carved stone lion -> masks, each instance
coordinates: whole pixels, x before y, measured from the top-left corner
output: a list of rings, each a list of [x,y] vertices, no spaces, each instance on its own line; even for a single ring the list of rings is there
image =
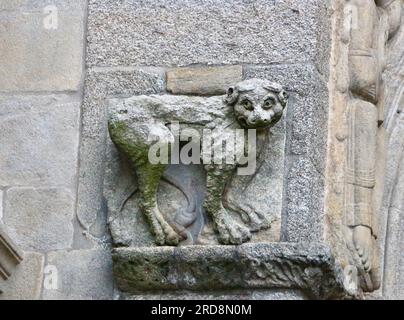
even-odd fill
[[[157,203],[157,192],[160,180],[168,164],[164,163],[151,163],[150,158],[150,149],[158,143],[170,150],[176,138],[176,133],[169,127],[173,123],[179,123],[182,129],[192,129],[199,133],[202,141],[201,150],[203,148],[205,129],[209,129],[214,138],[227,139],[228,130],[238,130],[247,135],[247,128],[256,130],[258,153],[264,144],[268,135],[269,128],[281,119],[288,97],[282,86],[265,80],[252,79],[241,82],[230,88],[226,96],[198,97],[163,95],[135,96],[115,104],[109,120],[109,130],[112,140],[120,151],[128,157],[136,173],[143,211],[149,223],[158,245],[177,245],[184,237],[177,225],[166,219],[159,209]],[[226,188],[239,165],[238,161],[228,164],[224,153],[221,158],[207,164],[202,151],[201,160],[207,174],[206,193],[203,207],[212,219],[221,244],[240,244],[249,240],[252,232],[269,227],[271,221],[266,215],[244,208],[234,208],[226,200]],[[243,224],[236,222],[229,213],[230,208],[241,214]],[[241,145],[242,150],[235,150],[236,155],[245,152],[245,145]]]

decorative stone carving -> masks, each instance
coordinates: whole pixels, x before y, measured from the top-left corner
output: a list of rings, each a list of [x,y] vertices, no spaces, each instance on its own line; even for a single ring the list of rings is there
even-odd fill
[[[23,259],[22,254],[20,251],[12,241],[6,234],[0,225],[0,279],[7,280],[11,275],[14,267],[20,263]],[[2,291],[0,286],[0,288],[0,294]]]
[[[213,66],[209,67],[203,67],[175,68],[167,70],[167,90],[171,93],[175,94],[198,95],[202,95],[206,96],[213,95],[220,95],[226,93],[226,88],[234,84],[234,83],[242,81],[243,71],[241,65],[236,65],[234,66],[225,66],[217,67]]]
[[[247,129],[255,129],[257,136],[257,154],[268,139],[268,129],[276,124],[281,118],[287,103],[287,94],[280,85],[265,80],[254,79],[241,82],[229,89],[226,97],[210,97],[206,98],[196,97],[163,95],[137,96],[126,99],[111,100],[111,113],[109,123],[109,129],[112,140],[118,148],[129,160],[136,174],[143,213],[146,217],[158,245],[177,245],[182,240],[192,236],[187,228],[192,225],[201,215],[202,210],[206,211],[212,219],[221,244],[240,244],[249,240],[251,236],[251,231],[255,232],[270,227],[271,219],[265,214],[248,207],[233,205],[226,196],[226,187],[231,180],[245,152],[250,150],[250,141],[247,149],[243,143],[234,143],[231,133],[241,129],[241,136],[235,137],[243,140],[247,135]],[[172,159],[176,140],[182,133],[186,129],[195,136],[199,135],[203,139],[192,152],[202,149],[201,161],[206,171],[206,196],[202,199],[194,200],[178,178],[171,177],[171,183],[178,186],[187,196],[189,204],[188,210],[179,210],[174,220],[170,222],[159,209],[157,202],[157,189],[169,162],[158,162],[154,164],[150,161],[150,151],[157,146],[162,150],[168,150]],[[211,149],[222,148],[223,141],[228,145],[233,145],[234,163],[227,162],[227,151],[211,161]],[[240,213],[242,221],[238,222],[229,214],[228,209]],[[182,132],[180,133],[173,128],[177,121]],[[206,139],[205,129],[209,129],[210,138]]]
[[[340,298],[345,296],[342,272],[335,262],[330,249],[325,244],[308,244],[274,243],[272,244],[244,244],[240,246],[193,246],[173,248],[168,247],[160,248],[123,248],[115,249],[113,253],[114,267],[114,273],[120,289],[126,292],[133,293],[145,290],[201,290],[277,288],[300,289],[315,298]]]
[[[401,0],[376,1],[372,0],[352,0],[347,2],[345,12],[349,14],[349,18],[348,57],[349,95],[346,114],[347,118],[347,129],[344,203],[345,217],[345,223],[353,231],[347,234],[349,246],[353,249],[354,260],[357,261],[357,266],[360,277],[360,284],[363,291],[374,291],[380,287],[380,269],[376,241],[378,234],[379,206],[375,188],[377,184],[381,185],[384,181],[376,181],[377,169],[383,159],[377,155],[384,152],[383,145],[384,128],[382,126],[384,119],[384,105],[382,100],[383,92],[381,77],[385,64],[385,52],[388,41],[396,32],[400,25],[401,9],[402,4]]]

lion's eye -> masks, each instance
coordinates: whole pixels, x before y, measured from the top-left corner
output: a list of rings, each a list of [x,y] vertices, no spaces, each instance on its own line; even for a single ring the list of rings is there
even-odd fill
[[[250,102],[252,101],[247,100],[243,100],[242,103],[241,103],[246,110],[253,110],[254,108],[252,103]]]
[[[264,102],[262,106],[262,108],[266,110],[270,109],[274,107],[275,103],[273,100],[269,99],[265,101]]]

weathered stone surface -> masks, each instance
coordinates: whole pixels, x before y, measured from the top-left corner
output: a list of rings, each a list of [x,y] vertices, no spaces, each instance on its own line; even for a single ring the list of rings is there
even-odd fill
[[[229,64],[248,63],[259,64],[279,62],[301,62],[318,60],[322,55],[323,45],[321,37],[324,28],[329,29],[327,3],[319,0],[300,2],[285,0],[275,2],[263,0],[248,2],[241,0],[224,1],[210,0],[186,0],[176,1],[172,0],[139,2],[134,0],[124,1],[101,1],[91,0],[89,4],[89,31],[88,66],[144,65],[171,66],[175,65],[206,64]]]
[[[209,290],[267,288],[278,288],[301,289],[312,295],[319,297],[336,297],[344,295],[342,280],[342,272],[335,263],[330,250],[325,245],[307,244],[279,243],[275,244],[245,244],[237,247],[231,246],[195,246],[172,248],[167,247],[159,248],[116,248],[113,253],[114,271],[118,286],[124,292],[136,293],[141,290]]]
[[[101,300],[112,299],[113,292],[112,266],[110,253],[102,249],[95,249],[93,250],[57,251],[48,254],[47,265],[55,266],[58,274],[58,288],[55,290],[45,288],[43,294],[43,298],[47,300],[84,300]]]
[[[404,93],[402,89],[404,82],[404,67],[403,54],[404,28],[402,25],[389,47],[388,56],[388,64],[383,76],[385,95],[385,125],[388,135],[388,142],[386,150],[387,160],[386,170],[384,173],[384,191],[382,204],[382,208],[378,213],[380,218],[379,249],[382,256],[381,263],[383,274],[382,288],[377,294],[385,299],[404,299],[404,257],[402,248],[404,247],[404,161]]]
[[[167,90],[174,94],[213,95],[218,95],[225,94],[228,88],[236,83],[241,81],[243,76],[243,71],[242,66],[226,66],[222,67],[202,67],[180,68],[172,69],[167,71]]]
[[[61,0],[51,1],[51,7],[49,1],[34,1],[23,0],[19,1],[1,1],[0,10],[0,50],[2,54],[0,58],[0,91],[57,91],[78,90],[82,78],[84,43],[84,25],[85,1]]]
[[[102,191],[103,183],[107,133],[107,110],[106,103],[103,99],[109,96],[120,95],[124,95],[160,93],[165,90],[165,73],[163,69],[157,68],[97,68],[88,70],[86,80],[85,99],[82,108],[83,112],[82,117],[82,138],[80,148],[80,162],[78,204],[77,214],[81,224],[88,229],[94,224],[103,207]]]
[[[287,65],[253,66],[247,66],[245,70],[245,78],[255,77],[264,78],[283,83],[291,95],[286,116],[286,149],[285,174],[284,179],[285,183],[283,204],[282,225],[282,240],[294,242],[307,241],[322,241],[323,235],[324,172],[325,168],[327,139],[328,91],[327,84],[323,77],[318,71],[314,64],[289,64]]]
[[[323,238],[324,218],[323,214],[324,194],[324,182],[323,177],[316,169],[309,158],[296,156],[287,160],[285,172],[285,179],[287,182],[285,189],[285,202],[282,217],[282,240],[291,242],[304,241],[312,242],[322,240]]]
[[[228,300],[300,300],[304,300],[308,299],[305,294],[297,290],[287,290],[283,289],[273,290],[262,290],[259,289],[255,290],[235,290],[223,291],[207,292],[205,293],[201,292],[183,291],[158,293],[160,294],[145,293],[137,295],[122,295],[121,299],[130,300]]]
[[[269,229],[275,216],[279,217],[282,203],[283,169],[284,131],[282,125],[270,132],[270,128],[275,126],[281,118],[287,103],[287,96],[282,86],[262,79],[251,79],[234,84],[234,93],[225,96],[199,97],[164,95],[135,96],[124,99],[110,99],[109,131],[111,138],[121,152],[121,157],[128,157],[136,170],[139,187],[138,196],[142,204],[143,212],[148,218],[151,230],[158,244],[176,245],[185,238],[195,243],[201,231],[182,237],[167,224],[170,220],[185,232],[190,231],[188,227],[197,222],[204,209],[215,225],[219,242],[225,244],[240,244],[249,240],[251,233]],[[178,172],[171,181],[166,170],[171,161],[158,165],[150,162],[149,151],[154,146],[150,138],[154,136],[168,148],[170,138],[174,141],[174,134],[167,128],[166,123],[174,125],[178,123],[184,128],[193,130],[199,135],[198,140],[203,150],[207,140],[201,128],[213,129],[212,136],[216,143],[222,147],[224,140],[228,145],[235,137],[236,130],[245,135],[245,129],[257,129],[256,136],[257,149],[250,152],[251,170],[244,179],[236,179],[237,169],[241,164],[234,157],[244,152],[245,145],[238,144],[238,150],[233,151],[233,166],[221,166],[225,161],[225,154],[221,154],[220,163],[210,158],[206,160],[200,152],[200,145],[195,152],[196,164],[206,165],[206,182],[186,183],[187,177]],[[157,204],[157,189],[162,178],[174,185],[189,199],[197,199],[187,215],[192,218],[184,218],[180,213],[172,218],[163,213],[164,219],[153,222],[158,213],[157,208],[150,212]],[[257,173],[264,160],[275,160],[275,165],[266,162],[267,181],[251,185],[252,180],[264,172]],[[114,200],[110,198],[111,202],[110,210],[117,219],[121,219],[122,199],[118,203],[118,208],[114,208]],[[193,184],[206,184],[206,199],[200,198]],[[225,188],[232,182],[236,182],[233,194],[226,198]],[[248,99],[255,111],[251,112],[241,104]],[[268,96],[273,96],[273,103],[267,107],[263,106]],[[259,198],[265,198],[269,206],[256,204]],[[252,153],[261,160],[251,159]],[[116,197],[117,192],[112,192],[112,198]],[[242,88],[250,89],[247,93]],[[262,150],[267,151],[262,156]]]
[[[0,190],[0,223],[2,222],[3,214],[3,192],[4,191]]]
[[[315,64],[313,63],[302,63],[300,64],[297,63],[293,64],[285,64],[263,65],[255,66],[257,65],[247,65],[244,69],[244,74],[245,78],[264,78],[275,82],[282,83],[287,91],[296,93],[302,96],[314,96],[319,94],[323,91],[327,91],[327,85],[326,78],[320,74]]]
[[[334,1],[335,9],[334,30],[332,35],[333,51],[331,62],[329,132],[326,179],[326,191],[325,214],[327,218],[325,228],[327,240],[332,244],[337,260],[343,265],[355,266],[358,270],[360,286],[364,292],[376,290],[380,285],[380,274],[384,273],[382,294],[387,298],[385,288],[397,288],[396,276],[399,272],[399,259],[403,256],[394,249],[400,242],[400,217],[403,194],[399,181],[400,173],[399,166],[403,141],[400,134],[391,136],[395,142],[394,151],[386,147],[386,132],[390,134],[395,122],[401,116],[395,114],[402,98],[402,82],[403,62],[402,58],[404,33],[400,31],[395,36],[402,13],[402,1],[357,1],[353,0],[348,3],[344,1]],[[356,19],[350,21],[348,11],[353,8]],[[380,262],[383,267],[384,254],[384,271],[380,272]],[[387,158],[387,170],[383,167]],[[400,194],[397,198],[394,188]]]
[[[246,78],[258,77],[259,78],[266,78],[283,84],[288,92],[291,92],[291,97],[288,107],[288,111],[286,115],[288,137],[287,138],[287,155],[308,155],[321,173],[324,171],[325,163],[325,154],[327,138],[328,93],[327,82],[318,72],[315,66],[311,64],[307,65],[303,64],[301,65],[247,66],[245,73]]]
[[[87,94],[91,94],[93,98],[97,98],[109,96],[122,95],[147,94],[156,94],[165,91],[166,83],[166,73],[164,68],[154,67],[96,67],[88,69],[85,83]]]
[[[4,292],[0,294],[0,300],[33,300],[40,299],[43,276],[44,257],[42,254],[27,252],[24,255],[24,259],[15,269],[12,276],[6,281],[2,282],[0,281],[0,289]]]
[[[404,244],[404,177],[403,173],[404,167],[404,135],[404,119],[402,111],[395,116],[394,122],[389,133],[389,142],[388,149],[387,166],[385,174],[385,191],[382,206],[382,210],[379,211],[381,224],[381,228],[380,232],[381,236],[379,242],[380,250],[384,255],[382,260],[384,273],[381,292],[379,294],[388,299],[404,299],[404,261],[402,249]]]
[[[0,279],[6,280],[10,277],[15,268],[23,259],[23,254],[11,239],[6,233],[1,224],[0,226]]]
[[[7,197],[5,205],[4,222],[10,235],[19,246],[24,250],[44,252],[52,250],[65,249],[70,247],[73,239],[73,230],[72,221],[74,213],[74,204],[75,202],[73,194],[67,189],[45,189],[23,188],[12,188],[7,191]]]
[[[76,98],[64,95],[46,96],[0,97],[0,129],[2,133],[0,137],[0,159],[0,186],[62,186],[73,187],[76,178],[79,135],[79,125],[80,105]]]

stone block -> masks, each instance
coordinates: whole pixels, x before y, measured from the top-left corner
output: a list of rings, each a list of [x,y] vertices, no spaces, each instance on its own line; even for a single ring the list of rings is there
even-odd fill
[[[51,2],[43,0],[34,1],[24,0],[16,1],[2,1],[0,8],[0,50],[2,54],[0,58],[0,91],[70,91],[78,90],[82,80],[84,41],[85,1],[57,0]]]
[[[3,214],[3,192],[4,191],[0,190],[0,223],[2,222]]]
[[[43,296],[44,300],[101,300],[112,299],[113,294],[112,262],[109,252],[102,249],[96,249],[92,250],[87,250],[65,251],[52,252],[48,254],[47,264],[56,267],[58,278],[57,289],[44,289]]]
[[[0,159],[0,187],[15,186],[73,186],[76,178],[79,135],[80,102],[64,95],[47,96],[0,97]]]
[[[229,87],[242,80],[243,72],[242,66],[226,66],[222,67],[204,67],[178,68],[172,69],[167,71],[167,90],[174,94],[214,95],[218,95],[225,94]]]
[[[301,156],[294,156],[287,159],[285,172],[286,172],[285,180],[288,182],[285,188],[285,199],[282,217],[282,241],[293,242],[311,242],[318,241],[320,242],[324,240],[324,217],[323,213],[324,197],[324,177],[317,171],[310,158]]]
[[[272,290],[240,290],[200,292],[181,291],[177,292],[170,291],[162,293],[145,293],[137,295],[122,295],[121,299],[128,300],[224,300],[296,300],[307,300],[307,297],[301,291],[297,290],[274,289]]]
[[[12,188],[7,191],[6,198],[4,218],[3,219],[10,237],[24,250],[28,250],[42,252],[46,252],[52,250],[65,249],[71,246],[73,238],[73,230],[72,221],[74,214],[75,199],[73,194],[67,189],[45,189],[23,188]]]
[[[24,259],[15,269],[11,277],[6,281],[0,282],[0,289],[4,292],[0,294],[0,300],[35,300],[40,299],[43,276],[44,258],[43,254],[27,252],[24,255]]]
[[[309,63],[307,64],[282,64],[258,66],[252,65],[247,65],[244,71],[246,79],[253,78],[263,78],[275,82],[282,83],[288,92],[293,92],[303,96],[314,96],[318,94],[318,91],[328,91],[327,82],[319,72],[313,63]]]
[[[235,0],[228,1],[210,0],[189,0],[115,1],[111,0],[105,1],[90,0],[89,5],[89,42],[87,62],[89,66],[149,65],[164,66],[187,66],[193,64],[267,64],[271,63],[317,61],[324,50],[321,35],[325,27],[330,25],[329,20],[328,4],[320,0],[313,0],[302,2],[291,0],[272,1],[264,0],[253,1]]]
[[[86,85],[87,94],[91,94],[95,97],[101,97],[119,95],[148,94],[159,93],[165,91],[166,81],[166,74],[164,68],[154,67],[96,67],[88,70],[87,73],[85,85]]]
[[[190,290],[195,291],[241,289],[300,289],[306,292],[310,297],[325,298],[343,296],[345,292],[341,267],[336,264],[330,249],[325,244],[311,243],[275,243],[269,244],[258,243],[254,244],[244,244],[240,246],[186,246],[174,248],[168,247],[153,248],[149,247],[135,248],[118,248],[113,251],[114,271],[118,286],[123,292],[136,294],[140,290],[151,293],[156,290]]]

